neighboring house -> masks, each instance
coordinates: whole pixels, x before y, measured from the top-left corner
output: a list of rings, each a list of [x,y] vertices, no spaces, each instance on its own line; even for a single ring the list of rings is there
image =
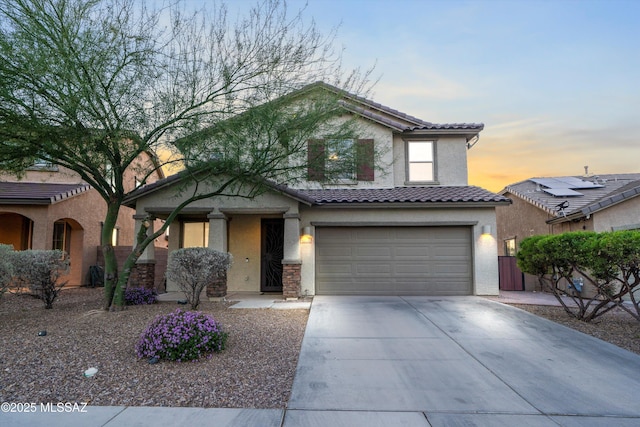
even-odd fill
[[[362,98],[339,92],[343,96],[345,113],[359,118],[361,135],[351,143],[354,150],[369,146],[382,153],[381,167],[355,167],[351,177],[338,183],[325,183],[321,167],[316,164],[308,170],[309,181],[293,188],[274,184],[270,191],[253,199],[222,197],[198,201],[188,206],[170,227],[169,251],[188,246],[207,246],[232,253],[234,262],[228,275],[228,291],[281,292],[286,297],[321,294],[410,295],[492,295],[498,293],[497,244],[490,232],[496,228],[495,207],[510,203],[507,198],[467,184],[467,150],[477,139],[483,124],[437,124],[424,121]],[[163,219],[190,191],[175,191],[180,184],[180,174],[140,188],[125,201],[141,219],[149,214]],[[325,152],[328,168],[330,157],[322,147],[322,134],[310,141],[308,150],[313,153]],[[138,262],[154,262],[153,250],[148,250]],[[315,84],[324,90],[338,91],[327,85]],[[178,290],[175,284],[167,283],[167,290]]]
[[[499,256],[514,257],[522,239],[533,235],[546,234],[557,234],[571,231],[588,230],[597,232],[630,229],[640,229],[640,196],[640,174],[611,174],[596,176],[573,176],[534,178],[509,185],[499,193],[511,199],[513,203],[507,206],[496,207],[498,248]],[[525,290],[538,290],[539,286],[536,277],[525,275],[524,286]]]
[[[106,213],[106,203],[92,187],[82,181],[78,174],[68,169],[44,163],[38,163],[26,170],[20,179],[10,175],[0,175],[0,243],[13,245],[15,250],[38,249],[43,250],[58,249],[66,251],[70,260],[70,273],[62,279],[68,281],[68,286],[78,286],[90,284],[90,267],[97,263],[102,226]],[[134,238],[134,211],[127,207],[122,207],[112,239],[113,246],[131,246]],[[137,184],[137,178],[133,172],[128,172],[125,178],[126,185],[132,190]],[[163,178],[162,171],[151,177],[151,182]],[[152,158],[145,154],[143,159],[149,162]],[[165,247],[167,242],[161,242]]]

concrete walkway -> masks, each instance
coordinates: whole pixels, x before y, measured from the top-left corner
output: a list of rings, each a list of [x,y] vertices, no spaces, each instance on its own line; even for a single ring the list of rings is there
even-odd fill
[[[0,424],[14,426],[246,426],[300,427],[311,426],[570,426],[640,426],[640,409],[635,398],[640,386],[640,356],[520,310],[480,297],[347,297],[315,296],[313,302],[287,410],[130,407],[86,407],[84,413],[70,412],[0,413]]]

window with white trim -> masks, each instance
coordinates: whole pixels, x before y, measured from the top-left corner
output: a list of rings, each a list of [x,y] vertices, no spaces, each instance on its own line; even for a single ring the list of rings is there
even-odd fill
[[[434,141],[407,141],[408,177],[408,181],[413,182],[429,182],[435,180],[434,163]]]

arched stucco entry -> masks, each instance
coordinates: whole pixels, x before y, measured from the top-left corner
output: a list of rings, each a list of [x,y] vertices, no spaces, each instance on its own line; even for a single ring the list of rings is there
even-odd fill
[[[62,281],[67,281],[69,285],[80,285],[83,283],[84,259],[84,229],[76,220],[69,218],[60,218],[52,223],[53,230],[52,231],[53,239],[51,243],[51,249],[58,249],[63,250],[68,253],[70,264],[70,270],[68,275],[62,277]]]
[[[21,214],[10,212],[0,212],[0,243],[5,244],[12,245],[15,250],[24,250],[32,248],[33,226],[33,220]]]

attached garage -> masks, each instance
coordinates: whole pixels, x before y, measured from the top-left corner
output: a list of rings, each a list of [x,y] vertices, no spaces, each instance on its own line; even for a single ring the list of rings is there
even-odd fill
[[[473,294],[472,231],[470,226],[395,226],[391,227],[316,227],[316,294],[323,295],[468,295]]]

